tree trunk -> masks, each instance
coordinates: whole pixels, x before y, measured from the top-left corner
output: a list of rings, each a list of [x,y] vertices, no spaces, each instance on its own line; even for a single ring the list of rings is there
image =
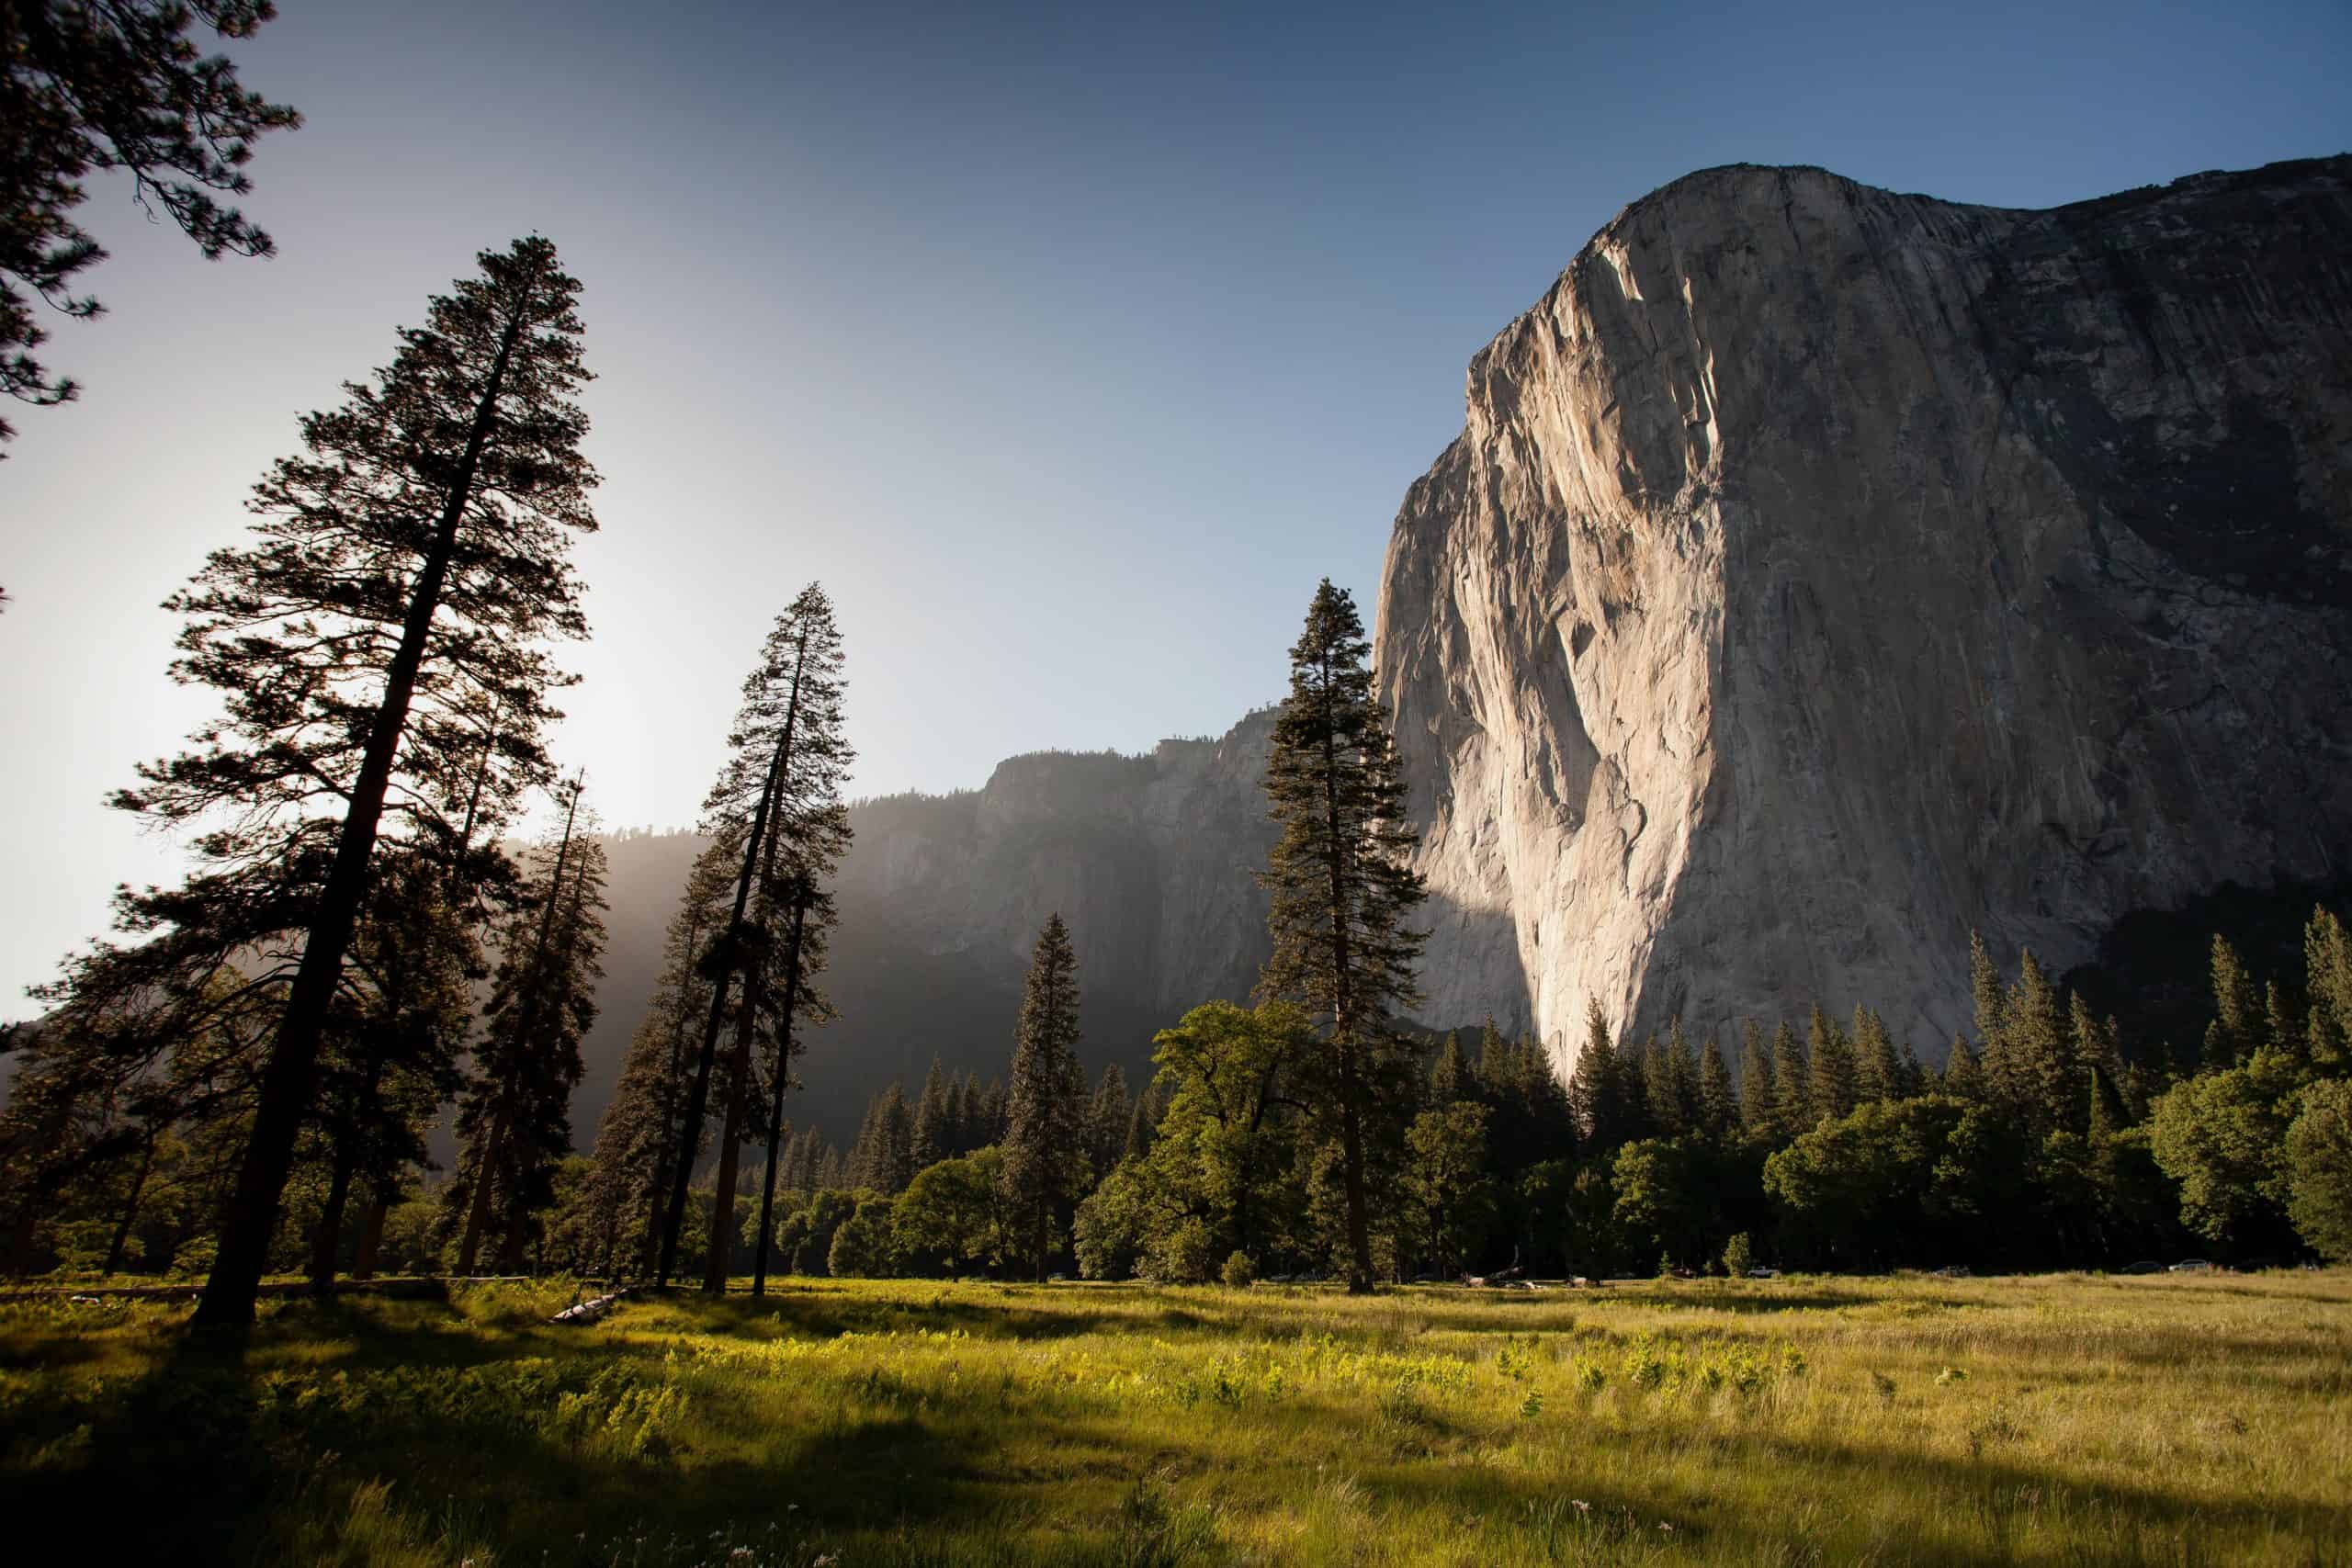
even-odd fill
[[[512,1275],[523,1272],[526,1251],[532,1239],[528,1213],[517,1194],[516,1201],[510,1206],[506,1228],[498,1254],[496,1266],[500,1274]]]
[[[338,839],[334,856],[261,1081],[254,1122],[235,1187],[223,1213],[216,1262],[190,1323],[197,1327],[249,1327],[300,1131],[309,1108],[321,1042],[367,889],[369,868],[394,763],[458,536],[523,321],[522,310],[536,274],[508,321],[431,545],[413,593]]]
[[[687,1100],[685,1127],[681,1138],[656,1274],[656,1289],[666,1289],[675,1260],[687,1201],[693,1162],[699,1146],[718,1037],[724,1023],[729,988],[742,957],[740,941],[752,884],[789,756],[797,713],[799,670],[797,664],[786,721],[746,841],[727,940],[728,944],[717,976],[694,1081]],[[713,1236],[714,1250],[724,1247],[725,1237]],[[802,637],[803,662],[807,638]]]
[[[141,1159],[123,1211],[112,1238],[103,1272],[108,1279],[120,1269],[154,1157],[157,1137],[155,1131],[150,1127],[143,1140]]]
[[[477,1272],[481,1238],[489,1218],[492,1189],[496,1180],[497,1152],[505,1138],[505,1097],[503,1091],[499,1109],[492,1124],[479,1140],[474,1167],[473,1185],[468,1195],[468,1211],[457,1262],[457,1274],[468,1278]]]
[[[1339,1052],[1341,1081],[1344,1196],[1351,1260],[1350,1294],[1368,1293],[1372,1288],[1372,1270],[1368,1241],[1361,1111],[1362,1094],[1354,1033],[1344,838],[1337,796],[1338,765],[1335,723],[1329,710],[1332,678],[1328,657],[1323,666],[1325,784],[1334,994],[1334,1043]]]
[[[310,1264],[310,1284],[314,1293],[328,1293],[335,1270],[345,1210],[356,1167],[355,1137],[347,1135],[337,1140],[329,1189],[314,1232]]]
[[[754,1298],[763,1296],[773,1227],[774,1201],[783,1152],[781,1147],[783,1106],[788,1080],[795,1011],[797,1004],[802,945],[808,898],[807,889],[798,889],[787,952],[786,988],[779,1033],[777,1063],[766,1134],[766,1159],[752,1288]]]
[[[364,1281],[372,1279],[380,1250],[382,1237],[391,1201],[390,1186],[378,1186],[364,1222],[352,1271],[353,1280]]]
[[[745,1054],[738,1054],[732,1065],[729,1102],[719,1149],[718,1163],[710,1213],[709,1240],[702,1288],[707,1293],[724,1294],[732,1266],[736,1228],[735,1211],[736,1185],[740,1176],[740,1142],[742,1096],[747,1092]]]

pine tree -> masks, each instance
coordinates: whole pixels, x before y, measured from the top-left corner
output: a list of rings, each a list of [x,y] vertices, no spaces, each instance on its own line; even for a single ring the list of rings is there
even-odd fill
[[[1905,1076],[1902,1061],[1879,1015],[1870,1008],[1859,1005],[1854,1013],[1852,1037],[1857,1064],[1859,1097],[1862,1102],[1888,1101],[1905,1098]]]
[[[2203,1066],[2209,1069],[2228,1067],[2250,1058],[2262,1039],[2261,1000],[2254,980],[2233,946],[2218,933],[2213,938],[2211,953],[2211,973],[2217,1016],[2206,1033]]]
[[[826,967],[837,910],[831,893],[818,883],[819,875],[830,876],[851,838],[846,809],[838,798],[839,770],[831,774],[829,804],[792,835],[791,871],[770,897],[786,912],[774,917],[786,928],[783,942],[772,945],[746,972],[746,1010],[770,1010],[767,1032],[773,1045],[767,1064],[769,1100],[764,1142],[766,1146],[752,1295],[764,1294],[766,1262],[775,1218],[775,1194],[785,1097],[792,1082],[792,1061],[805,1050],[798,1026],[826,1024],[838,1015],[814,982]],[[899,1121],[891,1168],[900,1187],[912,1172],[903,1168],[911,1156],[912,1122],[910,1114]]]
[[[465,1204],[458,1270],[471,1275],[492,1218],[497,1219],[501,1268],[518,1266],[534,1215],[551,1202],[550,1171],[570,1147],[569,1100],[583,1071],[579,1047],[595,1016],[594,984],[603,972],[605,853],[590,823],[579,821],[581,786],[569,787],[563,829],[536,850],[522,883],[522,907],[503,931],[503,953],[458,1130],[470,1151],[465,1180],[450,1189],[451,1201]]]
[[[1034,950],[1016,1031],[1008,1124],[1004,1136],[1003,1183],[1005,1196],[1026,1233],[1023,1239],[1038,1281],[1046,1275],[1052,1208],[1069,1194],[1082,1159],[1080,1100],[1084,1085],[1074,1050],[1080,1038],[1076,957],[1067,927],[1057,913],[1049,916]]]
[[[1728,1144],[1740,1127],[1740,1110],[1733,1087],[1729,1067],[1716,1037],[1710,1033],[1702,1049],[1699,1074],[1699,1124],[1709,1138],[1719,1145]]]
[[[1811,1077],[1810,1108],[1813,1122],[1841,1119],[1851,1112],[1860,1102],[1860,1070],[1853,1043],[1816,1004],[1811,1010],[1808,1034]]]
[[[2340,1075],[2352,1066],[2352,940],[2340,919],[2331,911],[2316,906],[2305,929],[2306,994],[2308,1001],[2305,1055],[2315,1072],[2323,1076]]]
[[[1985,1097],[1985,1084],[1977,1054],[1964,1036],[1955,1034],[1946,1061],[1939,1088],[1941,1094],[1973,1103],[1982,1103]]]
[[[31,296],[71,320],[88,320],[104,313],[96,299],[72,294],[73,279],[107,254],[68,214],[85,198],[85,178],[91,170],[130,170],[135,201],[152,217],[157,204],[208,258],[273,254],[271,238],[217,196],[243,196],[252,188],[244,169],[256,139],[271,130],[299,127],[300,114],[243,89],[229,59],[202,53],[187,33],[199,17],[221,39],[245,40],[276,14],[267,0],[11,0],[0,13],[0,393],[40,407],[72,400],[80,389],[68,378],[52,378],[31,354],[47,340]],[[0,443],[15,433],[0,420]]]
[[[1372,689],[1370,647],[1350,594],[1322,581],[1292,654],[1291,690],[1274,727],[1267,778],[1272,814],[1282,830],[1262,881],[1272,897],[1268,919],[1274,948],[1261,978],[1261,994],[1295,1000],[1327,1024],[1340,1122],[1350,1290],[1367,1292],[1373,1279],[1366,1181],[1367,1116],[1392,1043],[1388,1021],[1419,999],[1412,973],[1425,937],[1407,923],[1426,892],[1421,879],[1406,863],[1417,837],[1404,819],[1406,798],[1396,753]]]
[[[1455,1102],[1473,1099],[1476,1085],[1473,1068],[1456,1032],[1448,1032],[1430,1070],[1429,1087],[1429,1103],[1440,1108]]]
[[[1490,1014],[1483,1021],[1473,1082],[1475,1096],[1493,1109],[1511,1104],[1516,1080],[1516,1065],[1513,1054]]]
[[[314,1229],[310,1271],[313,1288],[325,1289],[336,1269],[345,1207],[356,1185],[365,1184],[380,1205],[409,1167],[426,1162],[426,1126],[462,1083],[458,1068],[475,1004],[470,986],[486,973],[464,912],[451,906],[436,865],[422,855],[384,854],[357,930],[322,1046],[315,1113],[330,1151],[328,1186]]]
[[[1598,1153],[1609,1153],[1626,1141],[1615,1047],[1599,1001],[1588,999],[1587,1039],[1575,1062],[1568,1088],[1569,1102],[1585,1146]]]
[[[1639,1099],[1645,1111],[1645,1134],[1667,1138],[1679,1137],[1689,1129],[1676,1080],[1673,1046],[1662,1043],[1653,1035],[1643,1041],[1634,1058],[1640,1081]],[[1679,1018],[1674,1025],[1679,1032]]]
[[[1135,1108],[1123,1070],[1116,1062],[1106,1066],[1086,1115],[1086,1152],[1089,1162],[1097,1176],[1107,1174],[1118,1162],[1124,1152],[1130,1119]]]
[[[693,1148],[698,1147],[715,1098],[721,1116],[719,1168],[704,1289],[722,1292],[732,1262],[734,1182],[741,1142],[758,1127],[752,1110],[752,1069],[763,1022],[780,1050],[771,1124],[781,1120],[781,1097],[789,1077],[792,1022],[804,1007],[821,1014],[821,1004],[801,981],[809,931],[821,934],[831,919],[831,901],[820,886],[847,840],[848,829],[838,789],[851,754],[841,734],[841,649],[829,602],[813,583],[776,619],[747,679],[728,742],[730,753],[704,804],[705,825],[710,835],[741,842],[731,912],[706,967],[713,990],[684,1104],[680,1158],[674,1164],[655,1279],[665,1286],[674,1266],[687,1203]],[[736,1026],[723,1079],[713,1093],[722,1032],[731,1015]]]
[[[1744,1132],[1751,1144],[1769,1145],[1777,1140],[1781,1121],[1772,1048],[1758,1025],[1752,1020],[1744,1021],[1741,1063],[1740,1112]]]
[[[505,716],[498,744],[503,795],[548,774],[539,739],[558,677],[540,646],[548,637],[585,632],[567,555],[571,536],[594,528],[586,496],[596,479],[577,450],[587,423],[571,398],[583,382],[575,282],[561,272],[551,243],[535,237],[481,257],[481,273],[431,301],[424,327],[404,331],[393,362],[335,410],[302,419],[303,455],[280,460],[254,491],[254,545],[215,552],[191,587],[166,603],[187,617],[175,676],[221,694],[227,716],[198,731],[196,750],[141,770],[142,784],[116,796],[116,804],[161,823],[220,822],[196,842],[208,869],[190,888],[277,887],[302,934],[301,953],[263,1073],[243,1158],[196,1322],[210,1326],[248,1325],[387,811],[423,845],[447,843],[447,806],[468,793],[481,756],[479,716],[487,702]]]
[[[709,983],[703,972],[705,958],[726,921],[737,847],[723,839],[712,842],[694,859],[678,906],[666,929],[655,991],[625,1055],[618,1084],[599,1127],[594,1156],[614,1224],[628,1224],[639,1236],[639,1270],[650,1274],[656,1264],[662,1213],[678,1145],[693,1052],[709,1001]],[[691,1166],[704,1152],[699,1145],[684,1154]]]
[[[939,1056],[933,1055],[914,1115],[911,1137],[911,1158],[917,1172],[951,1156],[953,1147],[949,1093]]]
[[[2030,951],[2020,953],[2018,982],[2005,1002],[2006,1084],[1996,1078],[1994,1088],[2021,1123],[2030,1129],[2037,1140],[2054,1128],[2078,1129],[2084,1105],[2084,1081],[2075,1063],[2074,1043],[2060,993]]]
[[[1979,931],[1972,930],[1970,964],[1976,1028],[1976,1055],[1980,1058],[1994,1050],[2003,1032],[2006,1009],[2006,990],[1999,973]]]
[[[1779,1114],[1775,1142],[1785,1145],[1815,1125],[1813,1066],[1803,1043],[1785,1021],[1777,1027],[1770,1048],[1775,1068],[1774,1097]]]

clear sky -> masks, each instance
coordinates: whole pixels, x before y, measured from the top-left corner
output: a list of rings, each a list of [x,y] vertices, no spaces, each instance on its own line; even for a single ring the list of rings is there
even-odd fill
[[[1730,162],[1817,164],[1877,186],[2019,207],[2352,146],[2352,5],[2285,4],[1282,6],[602,4],[588,0],[280,0],[283,16],[237,52],[248,85],[304,111],[308,126],[262,144],[249,208],[280,243],[274,261],[203,263],[176,231],[142,222],[124,184],[97,177],[85,217],[115,255],[88,276],[111,313],[96,325],[61,324],[46,357],[87,384],[74,407],[25,412],[0,479],[0,1018],[29,1013],[18,992],[103,925],[111,885],[171,875],[175,855],[100,803],[209,710],[164,679],[175,624],[156,604],[243,525],[242,498],[310,409],[390,356],[392,333],[485,248],[538,230],[583,281],[603,534],[581,550],[594,631],[558,744],[614,825],[687,823],[716,765],[736,686],[771,615],[810,578],[828,584],[845,623],[860,794],[977,785],[1002,755],[1045,747],[1143,749],[1163,735],[1216,732],[1283,689],[1285,652],[1317,577],[1329,573],[1371,611],[1389,523],[1405,489],[1459,430],[1464,365],[1620,207],[1686,171]]]

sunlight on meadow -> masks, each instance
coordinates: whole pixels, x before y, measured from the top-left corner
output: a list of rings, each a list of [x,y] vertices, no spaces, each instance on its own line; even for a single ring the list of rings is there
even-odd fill
[[[185,1306],[17,1301],[0,1306],[9,1499],[97,1517],[128,1473],[175,1494],[122,1523],[192,1516],[262,1561],[423,1564],[1436,1562],[2332,1563],[2352,1562],[2352,1274],[1696,1282],[1576,1293],[1417,1289],[1355,1300],[1323,1290],[788,1280],[771,1300],[643,1299],[586,1330],[546,1325],[574,1291],[557,1284],[472,1288],[447,1303],[290,1302],[272,1307],[243,1366],[209,1360],[180,1333]]]

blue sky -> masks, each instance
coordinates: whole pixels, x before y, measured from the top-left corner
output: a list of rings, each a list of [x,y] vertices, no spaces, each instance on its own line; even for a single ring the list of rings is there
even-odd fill
[[[1459,430],[1464,365],[1624,203],[1691,169],[1730,162],[1819,164],[1865,182],[1962,200],[2031,207],[2352,145],[2352,9],[2344,5],[2136,6],[753,6],[281,1],[284,15],[237,53],[249,85],[300,107],[309,125],[261,146],[250,209],[279,240],[277,260],[209,265],[99,178],[85,219],[116,254],[91,276],[111,315],[58,332],[48,358],[87,383],[80,404],[24,413],[0,479],[0,728],[14,754],[0,792],[0,1010],[103,921],[108,886],[171,874],[174,854],[99,804],[207,711],[164,678],[174,626],[155,604],[243,525],[242,498],[309,409],[389,356],[392,332],[483,249],[537,229],[583,280],[604,534],[582,549],[597,639],[569,657],[584,677],[559,745],[615,824],[687,822],[715,765],[734,689],[770,615],[811,577],[832,589],[846,624],[861,793],[978,784],[1000,756],[1041,747],[1141,749],[1162,735],[1215,732],[1282,690],[1284,651],[1317,579],[1328,572],[1371,608],[1389,523],[1405,489]]]

